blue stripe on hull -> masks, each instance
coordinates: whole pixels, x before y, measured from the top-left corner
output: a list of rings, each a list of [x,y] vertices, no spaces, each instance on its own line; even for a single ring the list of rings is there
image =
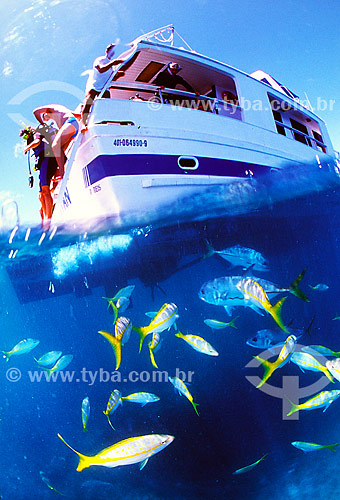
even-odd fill
[[[195,170],[185,170],[179,167],[177,161],[179,156],[175,155],[138,155],[128,154],[126,155],[102,155],[97,157],[83,169],[83,174],[85,186],[91,185],[107,177],[117,176],[136,175],[198,175],[247,178],[251,175],[256,177],[268,173],[273,167],[245,162],[221,159],[202,157],[196,157],[199,162],[199,167]]]

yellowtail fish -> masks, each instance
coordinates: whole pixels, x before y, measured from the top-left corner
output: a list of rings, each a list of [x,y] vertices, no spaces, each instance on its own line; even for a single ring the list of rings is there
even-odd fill
[[[140,352],[145,338],[148,334],[155,333],[160,333],[167,329],[169,330],[179,316],[177,312],[178,310],[177,306],[173,303],[165,303],[153,318],[148,326],[144,327],[137,327],[133,326],[133,329],[139,333],[140,337],[140,345],[139,352]]]
[[[47,487],[51,490],[60,495],[65,496],[66,496],[65,494],[59,491],[53,487],[50,483],[49,479],[45,476],[44,472],[40,471],[40,476],[42,480]]]
[[[119,390],[115,389],[111,394],[109,400],[107,404],[107,407],[105,411],[103,411],[104,415],[106,415],[109,424],[114,431],[115,429],[110,420],[110,416],[122,403],[121,397],[121,393]]]
[[[340,315],[336,313],[335,317],[331,319],[334,320],[340,320]]]
[[[265,360],[258,356],[254,356],[254,358],[261,362],[264,368],[264,375],[261,381],[256,387],[259,388],[267,381],[276,369],[281,368],[288,362],[292,355],[295,349],[297,338],[293,335],[287,336],[287,338],[276,360],[272,362]]]
[[[116,293],[112,299],[114,301],[118,301],[121,297],[130,298],[135,288],[135,285],[130,285],[132,286],[128,286],[121,289]]]
[[[119,442],[101,451],[97,454],[93,456],[87,456],[80,453],[74,449],[58,433],[58,436],[66,446],[68,446],[72,451],[78,455],[79,459],[79,463],[76,470],[80,471],[92,466],[102,466],[112,468],[125,465],[129,465],[141,462],[140,468],[143,468],[150,457],[159,452],[172,443],[174,437],[170,435],[165,435],[153,434],[130,438]]]
[[[115,330],[114,334],[116,339],[120,340],[122,345],[125,345],[128,341],[130,337],[132,329],[132,325],[131,320],[125,317],[121,316],[117,320],[115,324]]]
[[[116,361],[116,365],[115,370],[119,369],[121,362],[121,346],[126,343],[130,336],[132,328],[132,322],[127,318],[123,317],[119,317],[115,324],[115,330],[114,335],[108,332],[104,331],[99,331],[98,333],[108,340],[111,345],[115,355]]]
[[[261,307],[265,310],[270,314],[281,329],[287,333],[289,333],[288,329],[284,326],[281,317],[281,308],[283,304],[287,297],[284,297],[278,301],[275,305],[271,305],[266,293],[260,285],[255,281],[249,278],[240,281],[236,286],[239,290],[243,292],[245,300],[249,300]]]
[[[116,303],[115,304],[114,299],[105,297],[102,297],[108,301],[108,308],[112,307],[112,308],[114,315],[114,319],[113,323],[115,323],[117,319],[119,313],[122,314],[128,307],[130,303],[130,299],[124,296],[120,296]]]
[[[50,351],[41,356],[39,359],[34,358],[37,363],[41,366],[48,366],[53,364],[59,359],[63,352],[59,351]]]
[[[314,285],[316,286],[309,285],[310,288],[316,291],[325,291],[329,289],[329,286],[325,284],[319,283],[321,284]]]
[[[70,364],[73,359],[73,355],[64,355],[58,360],[52,368],[41,367],[50,374],[48,375],[50,375],[54,372],[63,370],[65,368]]]
[[[338,358],[336,359],[327,361],[326,364],[326,366],[329,371],[336,380],[340,381],[340,358]]]
[[[235,475],[242,474],[248,472],[254,468],[255,467],[268,456],[268,453],[267,453],[260,458],[260,459],[253,463],[245,467],[238,469],[231,474]]]
[[[319,345],[308,345],[310,346],[305,346],[300,349],[304,352],[308,352],[314,356],[323,356],[327,357],[329,356],[340,357],[340,352],[336,352],[326,347]]]
[[[90,414],[90,402],[88,397],[87,397],[83,399],[82,404],[81,410],[82,418],[82,423],[84,433],[86,430],[87,432],[87,425]]]
[[[6,362],[8,362],[11,356],[17,355],[21,355],[27,353],[28,353],[34,349],[40,342],[41,341],[29,338],[21,341],[17,344],[9,351],[0,351],[5,355],[3,356],[6,360]]]
[[[192,334],[185,335],[183,334],[179,331],[175,336],[180,338],[182,339],[187,343],[195,350],[201,353],[206,354],[212,356],[218,356],[219,354],[211,345],[211,344],[201,337],[194,335],[190,335]]]
[[[182,380],[177,377],[168,377],[169,380],[177,391],[178,391],[178,393],[183,395],[190,401],[194,408],[197,415],[199,416],[197,409],[198,404],[193,402],[193,397],[189,391],[187,387]]]
[[[339,443],[337,443],[330,445],[322,445],[314,443],[296,441],[291,443],[296,448],[301,450],[306,453],[307,452],[315,451],[323,449],[328,449],[334,452],[336,452],[336,451],[335,447],[339,445]]]
[[[306,370],[315,371],[320,371],[324,373],[330,381],[334,383],[334,381],[326,366],[324,366],[316,359],[310,354],[306,352],[294,352],[291,357],[290,360],[298,366],[299,366],[302,371]]]
[[[324,407],[324,413],[328,408],[340,395],[340,390],[334,390],[332,391],[322,391],[312,398],[300,404],[296,404],[290,401],[292,407],[290,411],[287,415],[288,417],[292,414],[297,411],[304,410],[312,410]]]
[[[154,357],[154,353],[156,352],[160,349],[162,340],[159,334],[157,333],[153,333],[152,335],[152,339],[148,344],[150,356],[150,359],[152,364],[155,368],[159,368],[156,362]]]
[[[161,399],[157,396],[151,393],[141,392],[137,393],[134,393],[124,397],[120,397],[122,401],[128,401],[128,402],[141,404],[144,407],[146,404],[156,402],[160,400]]]
[[[240,316],[237,316],[229,322],[223,322],[218,320],[212,319],[205,319],[204,322],[206,325],[213,329],[222,329],[227,327],[231,327],[235,329],[237,329],[237,327],[235,324],[236,319]]]

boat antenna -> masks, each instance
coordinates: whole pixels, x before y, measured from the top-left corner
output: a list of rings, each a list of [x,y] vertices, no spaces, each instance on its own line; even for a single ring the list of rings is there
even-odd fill
[[[184,43],[189,49],[191,52],[195,52],[192,48],[184,39],[177,31],[177,30],[174,29],[174,33],[175,31],[177,35]]]
[[[304,92],[308,105],[309,109],[313,112],[314,112],[313,106],[312,106],[310,101],[306,92]]]

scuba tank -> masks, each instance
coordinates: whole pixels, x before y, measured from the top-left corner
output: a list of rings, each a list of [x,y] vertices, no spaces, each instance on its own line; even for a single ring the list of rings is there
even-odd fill
[[[35,133],[40,135],[40,144],[34,149],[33,153],[35,157],[35,164],[33,170],[37,171],[40,170],[40,166],[42,161],[44,157],[52,157],[53,153],[51,145],[57,133],[57,129],[50,125],[43,123],[45,124],[40,124],[34,129],[29,126],[25,126],[25,128],[21,131],[20,136],[25,140],[28,146],[32,141],[33,143]],[[29,174],[28,179],[29,187],[32,188],[34,183],[34,178],[32,174],[31,166],[30,162],[31,154],[31,149],[28,152],[28,172]]]
[[[48,143],[51,146],[58,130],[51,125],[45,124],[39,124],[37,128],[35,129],[35,133],[40,133],[43,137]]]

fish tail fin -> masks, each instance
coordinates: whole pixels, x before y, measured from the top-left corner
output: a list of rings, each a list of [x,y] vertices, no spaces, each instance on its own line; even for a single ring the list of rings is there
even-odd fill
[[[282,297],[275,305],[268,307],[268,311],[272,316],[274,320],[281,329],[287,333],[289,333],[288,329],[285,327],[282,321],[281,316],[281,309],[283,304],[287,298],[288,297]]]
[[[110,420],[109,415],[106,414],[108,422],[111,428],[115,431],[116,430],[113,426]]]
[[[116,337],[109,333],[104,331],[98,331],[101,335],[105,337],[110,343],[112,347],[115,354],[116,361],[116,365],[115,370],[119,370],[118,369],[121,363],[121,339],[117,339]]]
[[[42,369],[43,370],[47,372],[48,373],[47,378],[48,376],[48,381],[52,373],[52,369],[50,368],[45,367],[41,367]]]
[[[329,371],[327,367],[323,367],[325,368],[322,370],[325,375],[330,381],[330,382],[334,383],[334,379]]]
[[[207,248],[207,251],[203,258],[208,258],[215,254],[215,251],[210,241],[209,240],[205,240]]]
[[[236,316],[236,317],[232,319],[229,323],[229,327],[231,327],[235,329],[239,329],[238,328],[235,324],[236,319],[240,317],[238,316]]]
[[[153,352],[151,348],[149,347],[150,358],[152,365],[156,368],[158,368],[158,366],[155,360]]]
[[[58,433],[57,435],[66,446],[70,449],[76,454],[77,454],[79,458],[79,462],[78,466],[76,470],[78,471],[82,471],[86,468],[90,467],[91,463],[91,459],[92,457],[87,456],[80,453],[73,448],[64,440],[62,436]]]
[[[181,331],[178,331],[175,335],[176,337],[183,338],[184,335],[183,335]]]
[[[149,332],[148,327],[137,327],[133,326],[132,328],[138,333],[140,337],[140,341],[139,352],[141,352],[142,346],[145,338]]]
[[[115,324],[118,317],[118,309],[116,305],[113,302],[109,305],[111,305],[114,315],[114,319],[113,324]]]
[[[290,402],[292,406],[291,409],[287,415],[288,416],[289,416],[297,411],[299,411],[299,405],[294,403],[287,398],[289,402]]]
[[[103,299],[107,300],[108,304],[107,308],[109,309],[111,306],[114,314],[114,323],[115,323],[118,316],[118,309],[116,305],[114,303],[114,298],[102,297]]]
[[[264,369],[264,373],[263,377],[261,381],[256,387],[256,388],[260,388],[270,377],[275,370],[276,366],[275,363],[272,363],[258,356],[254,356],[254,358],[258,360],[262,365]]]
[[[309,298],[308,298],[302,290],[298,286],[300,282],[304,276],[306,272],[307,268],[306,267],[292,283],[289,287],[289,291],[294,295],[302,300],[306,302],[310,302]]]
[[[1,351],[4,355],[5,360],[6,358],[6,362],[8,362],[10,358],[10,352],[2,351]]]
[[[339,443],[335,443],[335,444],[325,446],[325,448],[326,448],[334,452],[338,451],[334,448],[339,445]]]
[[[198,404],[193,401],[191,401],[192,404],[197,415],[199,416],[199,413],[197,409]]]

